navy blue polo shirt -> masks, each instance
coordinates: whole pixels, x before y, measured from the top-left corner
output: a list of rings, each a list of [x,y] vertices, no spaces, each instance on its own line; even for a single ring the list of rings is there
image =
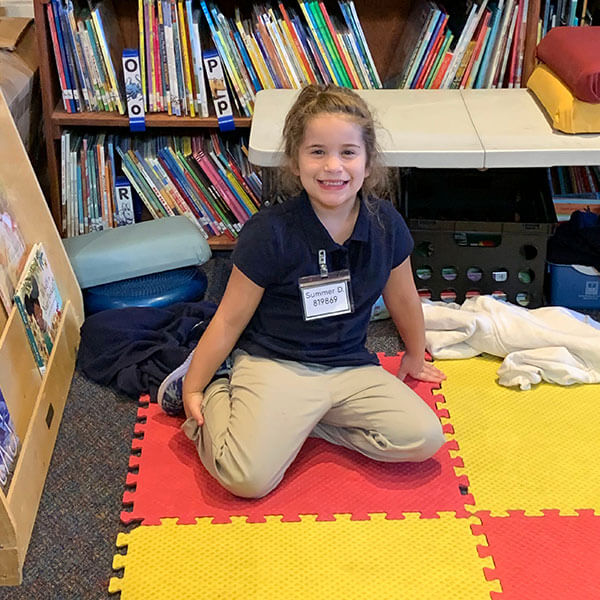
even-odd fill
[[[373,199],[374,210],[368,209],[362,200],[353,233],[343,245],[336,243],[316,215],[307,197],[305,193],[284,202],[261,210],[244,225],[233,253],[233,262],[249,279],[265,290],[259,306],[236,345],[252,355],[314,363],[330,366],[348,366],[378,363],[377,357],[366,349],[365,342],[372,305],[380,295],[392,270],[409,256],[413,247],[413,240],[402,217],[389,201]],[[329,272],[349,268],[354,306],[354,313],[304,321],[298,279],[319,274],[318,252],[325,249]]]

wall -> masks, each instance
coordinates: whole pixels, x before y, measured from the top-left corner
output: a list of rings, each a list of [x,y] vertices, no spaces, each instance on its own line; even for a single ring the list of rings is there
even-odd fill
[[[33,17],[33,4],[32,0],[0,0],[0,16],[25,17]]]

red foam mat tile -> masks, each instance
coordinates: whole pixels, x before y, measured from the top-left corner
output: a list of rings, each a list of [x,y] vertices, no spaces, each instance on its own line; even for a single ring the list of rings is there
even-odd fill
[[[334,514],[347,513],[355,519],[367,519],[369,513],[387,513],[388,518],[401,518],[404,512],[419,512],[424,517],[435,517],[439,511],[454,511],[459,516],[468,516],[465,505],[474,503],[470,495],[462,495],[459,488],[468,485],[466,478],[455,474],[454,467],[462,464],[459,458],[451,458],[448,443],[431,459],[422,463],[379,463],[368,459],[359,454],[316,439],[308,439],[278,488],[264,498],[251,500],[235,497],[221,487],[206,471],[200,462],[195,447],[180,429],[182,420],[165,415],[155,403],[139,409],[138,416],[146,420],[135,425],[138,438],[134,442],[127,483],[132,489],[125,492],[123,502],[127,509],[121,513],[123,523],[140,522],[146,525],[159,524],[161,518],[178,518],[180,523],[194,523],[196,517],[211,516],[218,522],[227,522],[231,516],[247,516],[249,521],[262,521],[266,515],[282,515],[284,520],[297,520],[299,514],[317,514],[319,519],[332,520]],[[432,385],[413,381],[409,384],[440,414],[434,405],[443,398],[432,395]],[[380,357],[385,367],[393,373],[398,368],[400,357]]]
[[[558,510],[543,511],[543,516],[526,516],[520,512],[511,512],[505,517],[493,517],[487,512],[475,513],[481,519],[482,525],[472,527],[474,534],[485,534],[489,546],[482,548],[482,555],[491,556],[496,568],[489,573],[489,578],[499,579],[503,593],[492,592],[492,597],[497,600],[600,600],[600,516],[589,510],[577,511],[578,515],[560,515]]]

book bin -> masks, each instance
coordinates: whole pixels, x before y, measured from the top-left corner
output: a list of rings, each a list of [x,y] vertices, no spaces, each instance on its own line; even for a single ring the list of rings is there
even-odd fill
[[[414,276],[420,295],[425,298],[462,303],[466,298],[481,294],[491,294],[503,300],[533,309],[542,304],[547,240],[554,228],[556,220],[545,169],[496,169],[484,170],[460,169],[413,169],[404,173],[402,180],[401,208],[415,241],[412,262]]]

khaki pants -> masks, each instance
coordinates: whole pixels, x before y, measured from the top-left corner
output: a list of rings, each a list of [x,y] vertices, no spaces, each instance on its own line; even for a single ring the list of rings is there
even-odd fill
[[[418,462],[430,458],[445,441],[439,419],[421,398],[397,378],[379,366],[341,367],[334,368],[296,362],[255,357],[241,351],[235,351],[231,379],[217,379],[205,390],[204,425],[200,428],[193,419],[186,420],[182,427],[187,436],[195,441],[202,464],[223,486],[235,495],[246,497],[262,497],[276,487],[308,436],[314,436],[359,452],[375,460],[391,462]]]

